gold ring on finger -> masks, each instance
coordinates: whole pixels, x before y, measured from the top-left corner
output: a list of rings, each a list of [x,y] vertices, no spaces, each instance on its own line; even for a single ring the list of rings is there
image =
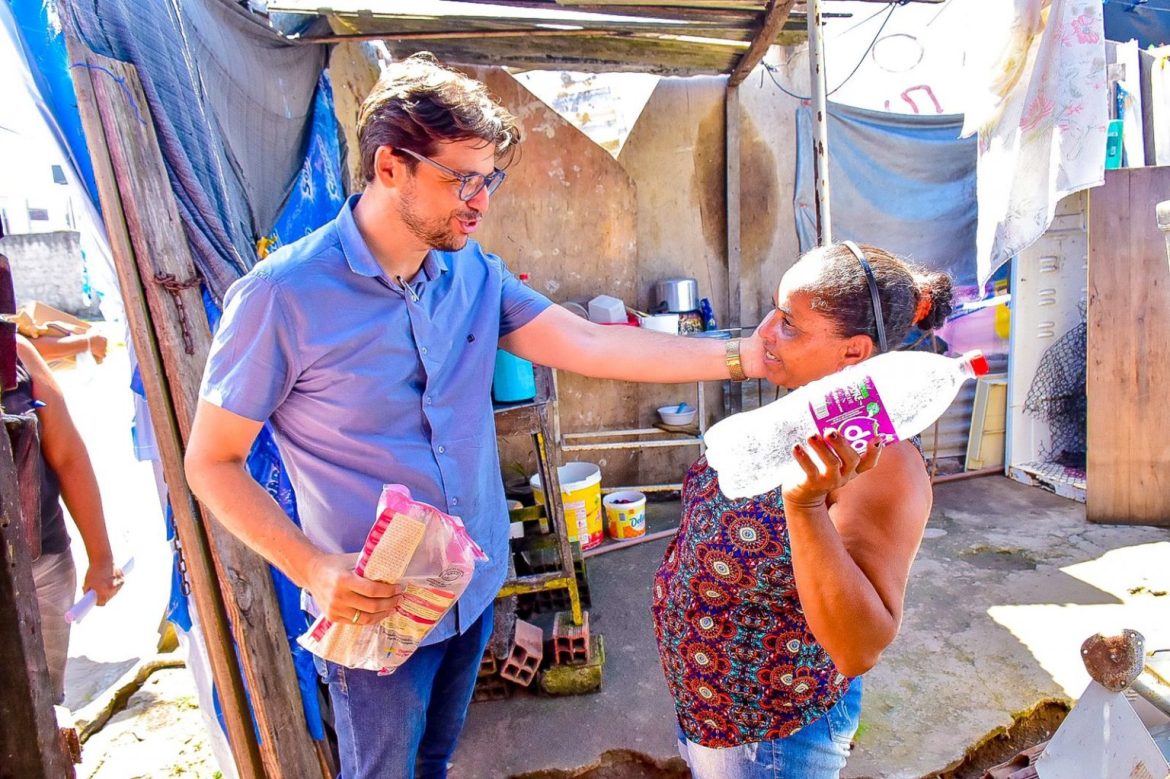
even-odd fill
[[[355,612],[352,618],[352,622],[353,624],[357,624],[360,616],[360,612],[359,610],[355,610]]]

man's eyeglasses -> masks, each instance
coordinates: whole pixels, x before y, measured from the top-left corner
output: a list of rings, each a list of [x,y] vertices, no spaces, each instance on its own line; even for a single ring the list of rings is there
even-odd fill
[[[492,173],[486,175],[478,173],[470,174],[462,174],[427,157],[405,148],[396,149],[443,172],[458,180],[460,184],[458,195],[459,199],[466,202],[475,198],[485,188],[490,196],[503,182],[506,177],[506,172],[496,167]]]

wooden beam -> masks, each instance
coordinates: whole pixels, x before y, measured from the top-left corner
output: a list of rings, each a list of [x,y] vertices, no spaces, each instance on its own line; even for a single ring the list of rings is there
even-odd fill
[[[16,467],[7,429],[0,425],[0,668],[4,668],[4,682],[0,686],[0,777],[51,779],[74,776],[73,767],[63,750],[55,718],[45,655],[41,637],[41,622],[31,566],[32,554],[25,537]]]
[[[167,380],[181,443],[187,442],[198,401],[198,390],[211,341],[199,284],[143,90],[133,66],[91,54],[87,57],[114,77],[92,80],[135,261]],[[250,695],[251,709],[258,730],[259,751],[266,777],[307,777],[319,773],[319,764],[307,730],[298,683],[268,564],[204,511],[203,531],[209,539],[215,571]],[[174,463],[167,484],[185,484],[181,460]]]
[[[159,449],[162,466],[193,603],[205,637],[209,662],[221,704],[227,737],[239,776],[250,778],[265,776],[248,709],[248,703],[202,518],[182,474],[182,447],[168,386],[136,263],[90,69],[104,67],[90,60],[88,50],[69,32],[65,37],[74,86],[96,181],[101,208],[133,344]]]
[[[787,21],[795,0],[769,0],[759,32],[752,41],[748,50],[740,60],[729,78],[729,89],[738,86],[762,60],[769,48],[775,41]]]
[[[734,329],[741,326],[741,288],[742,264],[741,241],[741,128],[738,86],[729,84],[725,94],[726,213],[728,276],[728,327]],[[742,383],[730,382],[730,410],[735,413],[742,409]]]

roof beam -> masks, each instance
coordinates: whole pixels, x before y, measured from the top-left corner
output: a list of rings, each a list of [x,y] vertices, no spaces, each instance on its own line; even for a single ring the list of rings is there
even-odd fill
[[[740,84],[750,73],[755,66],[761,61],[783,27],[796,0],[768,0],[768,5],[765,10],[763,22],[758,33],[730,76],[728,86],[734,87]]]

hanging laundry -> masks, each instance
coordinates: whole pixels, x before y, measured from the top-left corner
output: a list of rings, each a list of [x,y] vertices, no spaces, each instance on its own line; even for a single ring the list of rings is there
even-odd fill
[[[1003,48],[971,46],[971,74],[980,81],[971,91],[971,102],[965,109],[964,137],[978,134],[977,190],[978,194],[977,264],[980,284],[985,283],[998,267],[1039,238],[1053,219],[1057,202],[1066,195],[1103,183],[1109,99],[1101,3],[1084,0],[999,0],[989,4],[971,40],[1007,40]]]

